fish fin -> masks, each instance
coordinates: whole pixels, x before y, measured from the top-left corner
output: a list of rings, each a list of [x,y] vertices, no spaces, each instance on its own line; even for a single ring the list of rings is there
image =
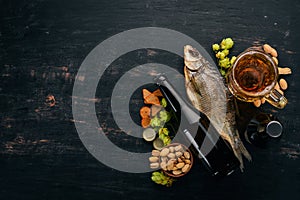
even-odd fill
[[[195,91],[200,95],[201,98],[202,96],[200,90],[200,89],[197,84],[195,79],[194,75],[192,75],[190,81],[191,81],[191,85],[193,86]]]

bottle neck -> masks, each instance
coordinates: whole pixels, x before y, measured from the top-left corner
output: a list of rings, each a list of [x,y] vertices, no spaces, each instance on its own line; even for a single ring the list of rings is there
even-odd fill
[[[156,78],[157,84],[160,85],[161,85],[167,88],[178,102],[181,108],[181,111],[187,119],[188,123],[190,123],[190,124],[199,122],[200,118],[200,113],[195,112],[188,104],[179,94],[169,81],[168,81],[166,77],[162,75],[160,75],[160,76]]]

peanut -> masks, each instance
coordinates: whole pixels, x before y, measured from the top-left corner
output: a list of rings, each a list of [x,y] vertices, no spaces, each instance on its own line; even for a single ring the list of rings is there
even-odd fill
[[[263,47],[264,51],[274,57],[277,57],[278,55],[276,50],[269,45],[268,44],[264,44]]]
[[[179,163],[176,165],[177,169],[180,169],[184,167],[186,165],[183,163]]]
[[[183,174],[184,173],[188,171],[190,167],[189,163],[188,165],[187,163],[182,169]]]
[[[276,57],[272,57],[273,60],[278,67],[278,63],[279,63],[277,58]]]
[[[180,170],[175,170],[171,172],[175,175],[178,175],[182,173],[182,171]]]
[[[189,152],[185,151],[187,152],[184,152],[184,156],[186,159],[190,159],[190,155]]]
[[[288,86],[288,85],[285,79],[280,79],[279,83],[280,87],[282,90],[286,90]]]
[[[257,107],[260,107],[261,105],[261,100],[256,100],[252,103]]]
[[[278,73],[281,75],[285,75],[293,73],[292,72],[290,68],[286,67],[284,68],[278,67]]]

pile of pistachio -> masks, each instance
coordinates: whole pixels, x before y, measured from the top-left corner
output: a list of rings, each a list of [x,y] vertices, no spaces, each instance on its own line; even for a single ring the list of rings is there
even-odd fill
[[[190,170],[192,162],[191,159],[191,155],[189,151],[182,146],[183,145],[177,144],[179,145],[174,145],[168,146],[164,148],[160,151],[158,150],[154,150],[152,151],[152,155],[149,159],[150,163],[150,168],[154,169],[158,169],[159,167],[163,170],[168,174],[172,174],[175,176],[180,176],[185,174]]]

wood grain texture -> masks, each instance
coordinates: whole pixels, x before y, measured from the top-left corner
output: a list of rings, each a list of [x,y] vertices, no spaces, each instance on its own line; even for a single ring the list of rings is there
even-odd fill
[[[300,142],[300,111],[299,102],[300,72],[299,67],[300,3],[296,1],[277,0],[267,1],[213,1],[203,0],[181,1],[177,0],[149,1],[125,0],[107,1],[89,0],[85,1],[75,0],[60,1],[56,0],[0,0],[0,199],[183,199],[290,199],[300,196]],[[278,50],[280,66],[290,66],[294,74],[284,77],[289,85],[286,95],[290,103],[284,110],[276,110],[265,104],[264,110],[277,114],[284,125],[284,136],[279,140],[273,140],[263,149],[247,145],[253,157],[253,163],[246,163],[245,173],[237,172],[221,180],[210,177],[201,164],[196,162],[189,175],[178,180],[172,188],[165,188],[155,185],[150,179],[150,173],[140,174],[130,174],[117,171],[102,164],[90,155],[79,139],[74,124],[71,105],[72,90],[76,74],[82,61],[89,52],[102,41],[119,32],[134,28],[153,26],[173,29],[188,35],[197,41],[213,56],[210,49],[212,44],[229,35],[236,42],[232,54],[237,54],[255,43],[269,43]],[[95,99],[89,99],[85,101],[94,101],[102,128],[111,140],[123,148],[134,151],[144,151],[150,148],[143,140],[130,137],[120,131],[114,123],[110,108],[110,97],[112,88],[118,78],[133,66],[152,61],[168,64],[181,71],[182,59],[166,53],[153,50],[149,57],[149,50],[141,50],[116,60],[106,72],[106,76],[100,83]],[[253,113],[249,111],[255,107],[240,103],[241,109],[240,132],[244,131],[246,122]],[[46,99],[49,94],[55,96],[55,105],[51,106]],[[138,95],[132,101],[133,105],[141,103]],[[131,105],[133,112],[138,112],[138,108]],[[139,121],[135,115],[134,120]]]

